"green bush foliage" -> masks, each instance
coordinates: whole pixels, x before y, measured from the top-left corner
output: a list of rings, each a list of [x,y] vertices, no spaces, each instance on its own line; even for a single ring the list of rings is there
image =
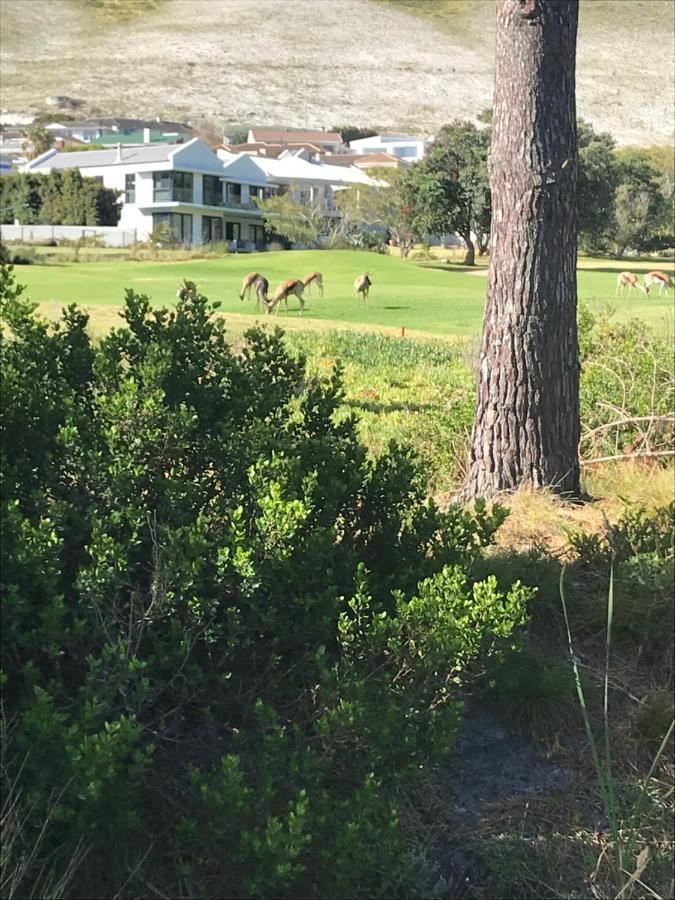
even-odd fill
[[[638,643],[644,656],[660,655],[672,649],[675,620],[675,599],[673,595],[673,568],[675,564],[675,503],[652,511],[639,507],[628,507],[615,525],[607,524],[604,534],[590,533],[581,530],[571,531],[569,535],[570,544],[577,557],[574,569],[584,575],[587,583],[604,582],[608,577],[610,565],[614,565],[615,596],[614,601],[614,633]],[[598,619],[603,611],[597,608]]]
[[[447,751],[459,718],[458,686],[482,659],[513,645],[531,592],[517,583],[503,591],[493,577],[474,583],[468,572],[506,514],[499,508],[441,512],[427,497],[424,471],[412,451],[392,443],[377,459],[369,459],[357,436],[355,416],[341,413],[342,390],[339,366],[325,379],[309,375],[303,355],[290,355],[279,331],[249,330],[240,354],[233,353],[214,305],[186,282],[174,310],[152,309],[147,297],[127,290],[123,326],[93,346],[87,334],[87,314],[71,306],[53,326],[37,318],[8,266],[0,271],[2,307],[2,675],[4,695],[5,783],[26,807],[18,858],[40,834],[41,869],[57,881],[78,849],[87,848],[68,895],[139,896],[150,883],[167,895],[254,897],[431,896],[436,873],[411,853],[398,816],[398,797]]]

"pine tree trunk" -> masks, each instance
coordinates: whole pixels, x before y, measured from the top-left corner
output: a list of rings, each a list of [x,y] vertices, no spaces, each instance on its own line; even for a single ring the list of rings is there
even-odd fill
[[[562,493],[579,495],[579,360],[576,315],[576,273],[577,229],[576,196],[577,160],[575,94],[575,56],[578,0],[497,0],[496,70],[492,141],[489,163],[492,198],[491,248],[487,299],[480,360],[477,412],[472,437],[465,497],[488,496],[524,485],[549,486]]]

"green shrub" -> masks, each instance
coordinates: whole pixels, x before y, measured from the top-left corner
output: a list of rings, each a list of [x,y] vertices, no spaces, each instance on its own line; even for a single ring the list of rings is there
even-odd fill
[[[672,646],[675,609],[672,587],[674,559],[675,524],[674,520],[675,503],[652,511],[640,507],[626,508],[616,525],[608,523],[603,534],[588,533],[581,530],[571,531],[568,535],[571,547],[577,556],[574,570],[582,572],[588,583],[604,584],[608,577],[610,566],[614,562],[615,597],[614,602],[614,625],[617,636],[630,635],[647,655],[658,654],[665,648]],[[597,612],[598,618],[603,612],[598,606]]]
[[[446,752],[458,724],[458,687],[482,659],[513,645],[531,592],[518,584],[502,591],[493,577],[474,583],[467,573],[506,515],[501,508],[441,511],[428,499],[424,469],[411,451],[394,443],[370,460],[357,437],[355,416],[344,412],[340,367],[325,380],[308,374],[303,355],[290,355],[279,331],[249,330],[241,354],[234,355],[215,307],[188,281],[174,310],[152,309],[147,297],[127,290],[123,326],[92,346],[85,314],[71,306],[54,326],[39,320],[4,266],[0,282],[5,333],[2,338],[2,652],[8,780],[26,801],[25,853],[40,833],[45,872],[56,883],[83,844],[88,853],[76,873],[71,896],[139,896],[150,882],[166,894],[249,896],[430,896],[439,873],[411,853],[397,813],[398,798]]]

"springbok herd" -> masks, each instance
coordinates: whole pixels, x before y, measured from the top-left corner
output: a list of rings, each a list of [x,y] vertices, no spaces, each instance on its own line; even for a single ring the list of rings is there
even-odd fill
[[[304,311],[304,290],[310,291],[312,284],[316,285],[322,298],[324,293],[323,278],[321,272],[310,272],[301,279],[292,278],[281,282],[270,299],[269,294],[269,280],[259,273],[251,272],[244,277],[239,295],[240,300],[249,299],[253,290],[255,291],[257,311],[263,305],[268,316],[276,309],[277,314],[282,301],[288,311],[288,298],[295,295],[299,301],[301,316]],[[644,274],[642,284],[634,273],[625,271],[618,274],[615,296],[627,288],[629,295],[632,290],[638,290],[648,296],[650,287],[659,286],[659,297],[664,291],[674,287],[671,277],[663,271],[652,271]],[[356,278],[353,285],[357,300],[361,297],[366,305],[372,282],[367,272]],[[178,288],[177,297],[183,298],[192,293],[196,293],[196,286],[191,282],[186,281]]]
[[[317,286],[320,296],[323,297],[324,289],[322,274],[318,272],[310,272],[301,279],[290,278],[284,281],[279,285],[270,299],[268,294],[269,288],[269,282],[262,274],[255,272],[250,272],[244,277],[239,295],[240,301],[250,297],[251,291],[255,289],[256,299],[256,309],[259,310],[261,302],[269,316],[276,307],[277,315],[282,301],[288,311],[288,298],[293,295],[298,298],[300,306],[300,315],[304,313],[304,290],[310,291],[312,284]],[[366,305],[370,286],[372,282],[367,272],[357,277],[354,284],[357,300],[361,294]]]
[[[659,297],[665,289],[673,288],[673,283],[670,277],[667,273],[660,271],[651,271],[643,276],[644,284],[640,283],[636,274],[630,272],[624,271],[617,276],[617,286],[615,292],[615,297],[627,287],[629,295],[632,290],[636,289],[648,296],[650,287],[657,285],[659,286]]]

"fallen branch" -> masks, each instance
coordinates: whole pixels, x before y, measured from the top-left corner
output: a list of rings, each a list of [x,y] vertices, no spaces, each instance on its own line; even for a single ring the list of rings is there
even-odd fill
[[[658,421],[674,422],[674,413],[665,415],[629,417],[618,420],[598,426],[585,432],[582,439],[585,439],[600,431],[609,429],[616,426],[641,422],[647,422],[652,423]]]
[[[580,466],[585,466],[594,465],[606,462],[615,461],[624,461],[636,458],[649,458],[669,456],[675,456],[675,450],[666,450],[662,451],[639,451],[628,454],[622,454],[595,458],[588,460],[580,460]]]

